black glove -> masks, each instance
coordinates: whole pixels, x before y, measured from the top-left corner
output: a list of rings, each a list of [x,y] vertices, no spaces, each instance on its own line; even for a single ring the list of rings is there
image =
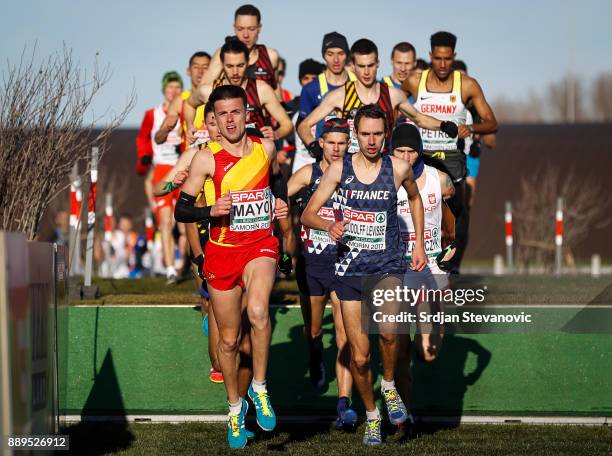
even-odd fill
[[[292,259],[290,255],[285,252],[280,252],[279,257],[278,270],[283,274],[286,276],[290,275],[292,271]]]
[[[445,133],[450,137],[453,138],[457,137],[458,133],[458,127],[454,122],[448,121],[443,121],[440,125],[440,130]]]
[[[317,139],[308,144],[306,147],[308,151],[311,156],[312,157],[318,161],[320,161],[323,157],[323,150],[320,145]]]
[[[192,258],[192,264],[196,265],[197,267],[198,276],[203,280],[205,280],[205,277],[203,272],[204,260],[204,256],[205,255],[201,254],[196,257]]]
[[[152,155],[143,155],[140,160],[142,165],[144,165],[146,166],[151,164],[152,162]]]
[[[481,149],[480,142],[478,141],[473,141],[473,142],[470,147],[469,154],[469,156],[473,158],[477,158],[479,157],[481,153]]]

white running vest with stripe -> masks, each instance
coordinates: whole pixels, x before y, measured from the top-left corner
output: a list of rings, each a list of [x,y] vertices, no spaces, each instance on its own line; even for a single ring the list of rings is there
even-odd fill
[[[175,165],[178,159],[177,148],[181,143],[181,134],[180,130],[181,126],[181,122],[177,121],[176,125],[169,133],[165,142],[161,144],[156,144],[154,137],[156,133],[161,127],[166,116],[162,105],[157,106],[154,110],[154,118],[153,127],[151,131],[151,137],[153,152],[153,156],[152,160],[153,166],[160,165]]]
[[[461,93],[461,74],[458,70],[453,72],[453,87],[451,91],[441,93],[427,91],[426,83],[430,70],[425,70],[422,74],[419,82],[418,97],[414,105],[417,111],[443,121],[452,121],[458,125],[466,124],[466,117],[468,111],[463,103]],[[436,151],[457,150],[457,138],[451,138],[446,134],[442,132],[420,128],[424,151]]]
[[[419,190],[424,208],[424,236],[425,252],[428,258],[428,264],[431,268],[434,264],[437,271],[436,256],[442,251],[441,236],[442,210],[441,204],[442,199],[441,185],[437,169],[429,166],[425,165],[422,173],[426,173],[426,182],[422,189]],[[398,198],[398,217],[400,228],[400,236],[407,246],[406,255],[409,260],[411,257],[411,253],[415,244],[415,232],[406,190],[402,186],[397,190]]]

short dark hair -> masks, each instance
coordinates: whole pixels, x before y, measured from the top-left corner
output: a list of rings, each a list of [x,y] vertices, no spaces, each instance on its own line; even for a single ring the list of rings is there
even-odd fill
[[[211,60],[211,55],[204,51],[197,51],[190,57],[189,62],[189,66],[191,66],[195,58],[204,57],[209,58],[207,59]]]
[[[354,127],[357,132],[358,130],[359,123],[362,118],[379,119],[383,120],[385,134],[387,130],[387,117],[385,112],[376,104],[370,104],[368,105],[362,105],[358,110],[355,116],[354,121]]]
[[[415,48],[411,43],[407,42],[400,42],[393,47],[391,55],[391,58],[393,58],[395,52],[399,52],[404,53],[410,52],[414,53],[414,54],[416,58],[416,50]]]
[[[431,47],[432,52],[436,46],[445,47],[450,47],[454,51],[456,46],[457,38],[455,35],[449,32],[441,31],[433,34],[430,39]]]
[[[419,59],[416,60],[415,68],[423,71],[429,69],[430,66],[429,63],[424,60],[419,58]]]
[[[368,39],[363,38],[356,41],[352,46],[350,50],[352,59],[356,55],[367,55],[372,53],[376,53],[376,57],[378,60],[378,49],[375,43]]]
[[[247,64],[249,60],[249,51],[246,45],[235,36],[228,36],[225,38],[225,42],[220,51],[220,57],[223,62],[226,53],[244,54]]]
[[[258,25],[261,21],[261,14],[258,8],[253,5],[249,4],[246,4],[241,6],[235,11],[235,15],[234,19],[236,20],[237,16],[243,15],[248,16],[256,16]]]
[[[214,107],[212,102],[211,104],[210,97],[209,99],[204,106],[204,118],[206,118],[209,113],[213,113],[214,111]]]
[[[287,65],[286,60],[282,57],[279,56],[277,67],[277,68],[281,66],[282,63],[283,72],[281,73],[284,75],[286,71]]]
[[[468,71],[467,66],[464,61],[460,60],[455,60],[453,64],[453,69],[455,70],[464,71],[467,75]]]
[[[208,102],[213,109],[214,110],[215,103],[218,101],[239,98],[241,99],[245,108],[246,108],[247,104],[247,97],[246,93],[242,87],[233,85],[223,85],[219,86],[213,90],[209,98]]]

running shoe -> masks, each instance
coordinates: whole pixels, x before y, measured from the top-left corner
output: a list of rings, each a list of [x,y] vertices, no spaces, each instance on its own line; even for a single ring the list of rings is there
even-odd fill
[[[348,399],[343,397],[338,400],[337,411],[337,417],[335,425],[336,429],[340,430],[354,427],[357,423],[358,417],[355,411],[349,407],[350,403]]]
[[[408,419],[408,413],[406,408],[403,402],[396,389],[395,388],[387,390],[381,389],[382,394],[386,405],[389,417],[391,423],[396,425],[400,424],[404,422]]]
[[[202,320],[202,329],[205,336],[208,337],[209,333],[209,328],[208,315],[206,315]]]
[[[265,431],[272,431],[276,425],[276,417],[267,392],[255,392],[251,385],[248,390],[248,395],[255,406],[257,424]]]
[[[285,252],[280,252],[279,257],[278,266],[278,270],[286,277],[290,275],[292,271],[292,259],[290,255]]]
[[[241,398],[242,407],[240,413],[236,415],[229,414],[228,427],[227,433],[229,446],[234,449],[240,449],[245,447],[248,439],[247,432],[245,426],[245,419],[248,409],[248,403],[245,399]]]
[[[176,274],[171,274],[167,276],[166,285],[170,285],[175,284],[178,282],[178,278]]]
[[[218,371],[213,368],[210,369],[209,379],[211,382],[219,384],[224,382],[223,375],[221,371]]]
[[[379,445],[382,443],[381,432],[381,418],[371,420],[367,418],[365,425],[365,431],[363,439],[363,444],[371,446]]]

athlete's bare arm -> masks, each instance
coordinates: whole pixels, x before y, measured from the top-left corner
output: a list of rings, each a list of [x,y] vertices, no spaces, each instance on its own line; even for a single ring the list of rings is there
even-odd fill
[[[272,48],[267,47],[267,49],[271,64],[274,70],[276,70],[278,66],[279,58],[279,54],[277,50]]]
[[[483,91],[476,80],[466,75],[462,75],[462,96],[466,104],[470,103],[476,110],[482,121],[472,124],[473,133],[483,135],[497,132],[498,125],[494,114],[484,95]],[[463,138],[468,136],[472,133],[464,126],[460,126],[459,133],[459,137]]]
[[[420,79],[420,74],[416,73],[411,73],[411,75],[403,82],[401,86],[401,90],[405,93],[406,96],[412,96],[415,101],[416,101],[418,94],[418,87]]]
[[[210,61],[209,67],[204,76],[201,83],[203,85],[212,85],[216,79],[220,76],[223,70],[223,67],[220,56],[220,48],[218,48],[213,55]]]
[[[153,193],[156,196],[163,196],[169,193],[169,191],[165,189],[167,183],[172,182],[175,186],[180,184],[174,180],[176,177],[185,173],[181,183],[185,180],[188,173],[188,169],[193,158],[198,150],[197,148],[189,148],[179,156],[177,162],[169,172],[165,175],[163,179],[154,186]]]
[[[169,133],[175,128],[176,124],[179,120],[180,114],[182,109],[183,101],[181,97],[176,97],[171,103],[168,108],[165,118],[159,130],[155,133],[154,139],[157,144],[161,144],[165,142]]]
[[[389,91],[392,105],[400,110],[400,112],[412,120],[419,127],[431,130],[440,130],[441,121],[430,116],[418,112],[414,106],[408,102],[403,91],[394,87],[389,87]]]
[[[186,136],[187,144],[192,144],[195,140],[195,133],[197,129],[194,124],[196,113],[196,109],[207,102],[212,90],[212,85],[200,85],[198,88],[192,91],[188,99],[183,104],[183,116],[186,127]]]
[[[311,197],[301,217],[301,221],[303,225],[311,228],[328,231],[330,238],[337,242],[343,235],[349,220],[344,220],[335,222],[323,219],[318,214],[318,212],[328,199],[333,195],[340,183],[342,172],[343,161],[339,160],[330,164],[324,173],[317,189]]]
[[[341,109],[344,101],[345,91],[344,87],[340,87],[328,93],[322,101],[320,105],[316,108],[301,122],[297,128],[298,135],[306,146],[315,140],[315,139],[311,132],[311,128],[333,111]]]
[[[307,186],[310,182],[312,174],[312,165],[306,165],[301,168],[289,178],[287,185],[288,189],[288,196],[291,197],[298,193],[301,189]]]
[[[413,223],[415,232],[415,245],[412,256],[411,268],[416,271],[421,271],[427,265],[427,258],[424,247],[424,209],[418,188],[412,170],[411,165],[407,162],[392,156],[393,169],[396,182],[396,187],[403,186],[407,193]]]
[[[441,189],[441,193],[443,200],[451,198],[455,193],[455,187],[450,177],[447,173],[437,170],[438,176],[440,183]]]
[[[260,130],[266,139],[276,140],[284,138],[293,132],[293,125],[285,110],[280,103],[274,91],[270,85],[263,81],[256,81],[258,94],[261,102],[266,111],[278,122],[279,128],[275,130],[270,126],[264,126]]]

